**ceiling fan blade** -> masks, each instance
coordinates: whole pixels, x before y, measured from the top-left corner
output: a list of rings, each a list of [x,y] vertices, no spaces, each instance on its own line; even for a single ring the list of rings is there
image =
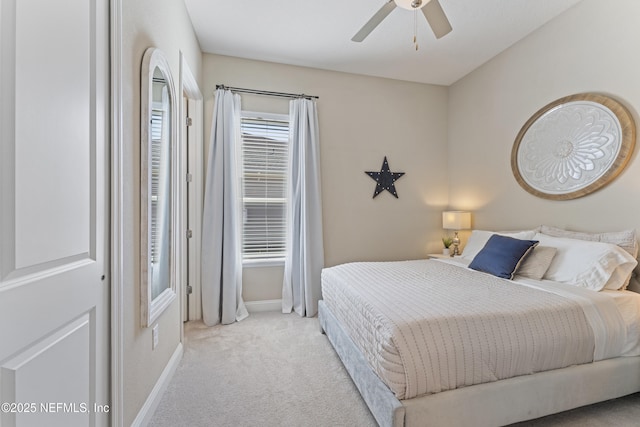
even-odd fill
[[[452,27],[445,14],[438,0],[430,0],[422,9],[423,12],[427,20],[437,39],[442,37],[452,31]]]
[[[396,7],[394,0],[389,0],[386,4],[382,6],[364,26],[355,34],[351,40],[355,42],[362,42]]]

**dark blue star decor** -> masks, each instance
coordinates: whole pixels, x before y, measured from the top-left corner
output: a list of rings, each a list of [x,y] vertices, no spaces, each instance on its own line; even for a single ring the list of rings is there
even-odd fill
[[[385,155],[383,162],[382,167],[380,172],[374,172],[366,171],[365,173],[377,182],[373,197],[374,198],[380,194],[384,190],[389,191],[395,198],[399,198],[397,192],[395,188],[395,183],[400,177],[404,175],[404,172],[398,172],[394,173],[390,172],[389,165]]]

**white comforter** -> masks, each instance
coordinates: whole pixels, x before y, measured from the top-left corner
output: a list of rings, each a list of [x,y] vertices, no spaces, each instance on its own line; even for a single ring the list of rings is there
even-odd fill
[[[367,359],[373,370],[389,387],[399,399],[407,399],[424,394],[584,363],[620,355],[625,345],[626,325],[615,305],[607,298],[588,298],[596,292],[568,291],[553,292],[553,286],[535,281],[523,285],[451,264],[431,260],[381,263],[352,263],[324,269],[322,273],[323,299]]]

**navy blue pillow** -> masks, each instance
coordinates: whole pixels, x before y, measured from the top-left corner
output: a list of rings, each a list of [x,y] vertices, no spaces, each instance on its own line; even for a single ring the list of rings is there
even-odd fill
[[[498,277],[512,279],[519,265],[539,242],[531,240],[522,240],[496,234],[494,234],[489,239],[485,245],[473,259],[469,266],[469,268],[491,274]]]

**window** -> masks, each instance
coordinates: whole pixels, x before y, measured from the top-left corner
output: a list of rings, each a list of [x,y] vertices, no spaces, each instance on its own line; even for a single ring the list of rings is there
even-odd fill
[[[244,262],[263,261],[282,261],[285,255],[286,235],[287,169],[289,138],[289,116],[242,112],[241,121],[242,167],[243,239],[242,246]]]

